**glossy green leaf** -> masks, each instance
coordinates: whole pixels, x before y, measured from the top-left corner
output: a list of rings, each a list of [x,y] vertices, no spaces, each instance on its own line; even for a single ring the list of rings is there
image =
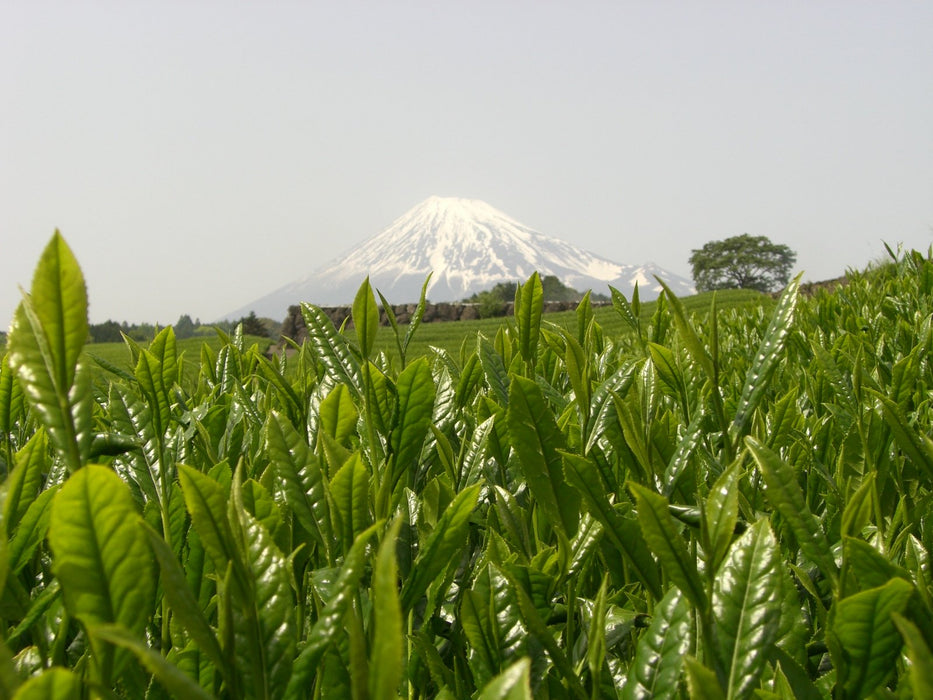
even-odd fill
[[[411,611],[415,603],[423,596],[434,581],[454,560],[454,556],[464,544],[469,531],[470,517],[477,503],[481,484],[475,484],[460,492],[446,510],[431,533],[416,560],[411,574],[404,582],[401,594],[402,607],[406,611]]]
[[[478,700],[532,700],[533,696],[530,684],[530,669],[531,663],[529,658],[525,657],[515,662],[485,685],[478,696]]]
[[[576,673],[567,656],[555,639],[553,634],[542,617],[535,604],[533,599],[521,584],[513,575],[504,570],[504,574],[509,581],[522,618],[529,631],[545,649],[557,669],[567,690],[580,700],[584,700],[588,697]]]
[[[320,429],[328,434],[337,444],[346,446],[350,438],[354,434],[359,417],[359,413],[352,399],[350,391],[346,385],[338,384],[322,400],[319,407]]]
[[[606,638],[606,624],[607,606],[608,578],[605,574],[594,602],[590,622],[587,633],[587,648],[586,661],[593,679],[599,679],[606,656],[607,649]]]
[[[531,380],[513,375],[509,391],[509,404],[507,412],[508,429],[513,448],[519,457],[528,485],[553,527],[565,538],[571,538],[576,531],[579,519],[580,495],[575,490],[567,488],[567,483],[563,473],[562,460],[559,450],[565,447],[563,435],[537,384]]]
[[[796,472],[774,452],[752,437],[747,437],[746,442],[761,472],[765,485],[765,495],[772,506],[783,516],[790,526],[804,554],[813,561],[830,580],[835,582],[838,578],[836,566],[825,534],[817,520],[809,510],[803,493],[797,482]]]
[[[244,685],[253,689],[253,695],[258,698],[278,698],[282,696],[289,681],[297,647],[297,624],[288,561],[275,544],[266,528],[247,511],[242,499],[243,489],[239,486],[239,468],[233,483],[230,517],[239,556],[245,570],[241,584],[234,591],[234,601],[237,614],[234,620],[234,632],[239,670],[243,673]]]
[[[910,684],[915,698],[933,698],[933,653],[928,643],[916,625],[906,618],[898,613],[892,613],[892,618],[905,643],[907,655],[911,662],[911,667],[909,671]]]
[[[127,485],[113,472],[104,466],[90,465],[73,474],[57,494],[53,503],[48,537],[53,556],[53,570],[61,585],[66,608],[72,616],[86,625],[101,623],[119,623],[136,634],[141,634],[151,613],[155,592],[153,561],[140,518]],[[96,654],[103,654],[101,647],[96,647]]]
[[[690,608],[686,599],[678,589],[672,587],[655,606],[649,628],[639,637],[634,660],[630,667],[622,695],[623,700],[646,700],[652,698],[676,698],[678,692],[684,657],[691,647],[693,636]]]
[[[695,412],[689,424],[684,431],[678,443],[674,453],[665,469],[662,481],[662,495],[669,498],[676,490],[681,480],[688,471],[695,452],[700,445],[705,432],[706,415],[701,409]]]
[[[774,602],[780,600],[781,588],[780,551],[766,519],[762,519],[749,528],[741,538],[735,542],[717,574],[713,590],[712,609],[716,627],[718,659],[728,678],[728,698],[748,699],[757,687],[779,629],[781,608]]]
[[[738,500],[739,492],[738,483],[739,473],[737,465],[734,465],[721,474],[711,488],[706,500],[704,512],[703,531],[709,546],[707,554],[707,566],[716,572],[732,541],[738,517]]]
[[[331,588],[332,595],[308,634],[306,643],[295,659],[292,674],[283,697],[289,700],[307,697],[307,690],[311,686],[318,664],[329,646],[343,629],[342,620],[356,596],[362,577],[366,573],[367,549],[381,523],[376,523],[358,536],[347,553],[339,573]]]
[[[69,670],[61,667],[52,667],[35,676],[19,686],[11,700],[82,700],[82,684],[80,678]]]
[[[851,497],[847,500],[843,515],[841,527],[841,534],[844,538],[848,536],[858,537],[862,531],[871,521],[873,506],[873,499],[875,491],[875,473],[869,473]]]
[[[398,591],[399,584],[395,549],[401,520],[397,519],[385,534],[379,548],[374,566],[372,592],[373,618],[372,648],[369,669],[369,697],[375,700],[389,700],[397,697],[403,670],[403,620]]]
[[[141,449],[130,452],[122,456],[120,461],[128,466],[134,480],[148,500],[161,503],[160,485],[162,480],[163,457],[160,444],[162,435],[156,433],[156,428],[148,403],[128,387],[116,383],[111,385],[108,404],[112,429],[120,433],[133,437],[141,445]]]
[[[369,486],[370,474],[360,454],[356,452],[336,473],[330,483],[329,488],[336,513],[339,519],[341,535],[345,550],[348,550],[355,538],[372,524],[373,519],[370,510]]]
[[[519,351],[522,358],[527,364],[532,364],[535,359],[540,335],[541,319],[543,308],[543,287],[538,273],[534,272],[530,278],[522,286],[517,287],[514,311],[519,342]]]
[[[344,383],[357,398],[361,395],[362,375],[359,362],[354,356],[345,337],[335,329],[332,322],[320,308],[311,304],[302,303],[300,308],[309,333],[309,341],[329,376],[337,383]]]
[[[9,365],[9,355],[5,352],[0,359],[0,434],[11,432],[14,425],[24,417],[25,411],[24,398],[19,383],[15,380],[14,371]]]
[[[428,432],[435,400],[435,387],[429,364],[425,358],[420,358],[408,366],[399,376],[396,383],[398,395],[398,420],[391,436],[391,445],[396,458],[395,467],[399,472],[413,469],[421,451]]]
[[[726,700],[726,695],[723,691],[714,671],[710,669],[691,656],[686,656],[684,660],[686,672],[687,686],[691,700]]]
[[[677,399],[685,399],[686,390],[683,375],[677,364],[675,356],[670,349],[655,343],[648,343],[647,347],[652,364],[656,371],[663,387],[667,389],[667,394]]]
[[[135,376],[150,408],[154,431],[157,437],[163,436],[168,428],[171,417],[171,407],[170,386],[165,385],[161,361],[144,348],[139,356],[135,371]]]
[[[614,547],[632,567],[637,577],[655,598],[660,598],[662,593],[660,576],[647,544],[634,517],[623,515],[610,503],[595,466],[589,459],[563,452],[565,463],[564,473],[570,486],[581,494],[589,512],[602,526],[606,535]]]
[[[794,313],[797,302],[799,283],[802,273],[796,276],[785,288],[779,300],[770,323],[746,375],[744,387],[730,431],[733,437],[733,443],[746,434],[753,415],[763,399],[779,360],[788,334],[794,321]]]
[[[329,559],[332,546],[332,532],[329,507],[326,496],[326,485],[320,465],[308,446],[287,418],[278,412],[272,411],[266,423],[265,430],[265,441],[279,484],[285,495],[286,503],[302,527],[323,548]]]
[[[893,673],[895,662],[902,648],[902,640],[891,614],[904,612],[913,591],[913,586],[905,581],[895,578],[882,586],[857,593],[841,600],[836,604],[830,630],[842,648],[844,659],[837,659],[837,678],[847,697],[858,698],[868,696]]]
[[[933,443],[909,424],[900,406],[895,402],[884,396],[877,396],[882,408],[882,414],[893,434],[898,447],[906,454],[918,469],[925,473],[927,479],[933,479]]]
[[[7,546],[7,553],[10,571],[16,575],[27,564],[45,537],[48,530],[51,514],[51,504],[58,491],[58,487],[51,487],[41,492],[28,505],[12,535]]]
[[[680,589],[691,603],[701,610],[706,610],[709,601],[696,567],[695,558],[688,553],[686,544],[679,533],[670,513],[667,499],[637,484],[629,482],[628,487],[632,492],[635,499],[638,520],[646,542],[670,580]]]
[[[361,354],[364,360],[368,360],[372,353],[379,325],[379,312],[368,276],[361,285],[355,297],[352,309],[352,317]]]
[[[197,600],[188,585],[184,571],[166,542],[152,528],[144,527],[145,532],[160,569],[163,594],[168,601],[174,617],[185,629],[198,646],[211,660],[220,673],[226,673],[225,660],[215,633],[211,628]]]
[[[2,522],[7,532],[12,533],[41,489],[44,475],[49,469],[48,440],[45,431],[40,429],[30,439],[25,446],[14,455],[14,468],[3,483],[5,490],[5,501],[2,505]]]
[[[477,339],[477,355],[488,385],[493,391],[498,402],[504,406],[508,404],[508,397],[510,376],[505,366],[502,358],[495,350],[491,342],[480,333]]]
[[[847,576],[854,580],[855,588],[850,592],[855,592],[884,585],[893,578],[900,578],[908,582],[912,580],[909,572],[896,564],[877,550],[870,544],[857,538],[847,537],[843,541],[844,565]]]
[[[216,571],[226,571],[228,564],[235,558],[235,546],[227,514],[228,495],[223,487],[209,476],[187,465],[178,464],[178,474],[188,512],[192,522]]]
[[[48,430],[53,443],[62,452],[68,466],[72,471],[80,467],[90,443],[90,383],[80,378],[79,357],[88,337],[89,327],[87,316],[88,301],[84,278],[74,255],[57,230],[41,255],[33,277],[30,295],[26,295],[15,313],[8,340],[9,365],[17,375],[23,392]]]
[[[494,418],[490,417],[475,427],[465,450],[460,467],[460,480],[458,485],[461,489],[474,484],[482,479],[484,467],[484,461],[490,436],[494,429]]]
[[[111,624],[100,624],[89,627],[92,636],[128,650],[136,657],[142,666],[146,668],[174,698],[208,699],[212,697],[178,668],[169,662],[163,655],[152,649],[121,625]]]
[[[712,358],[700,339],[693,325],[687,317],[687,313],[681,301],[661,278],[654,277],[666,292],[666,298],[670,306],[675,326],[687,350],[693,359],[704,371],[708,379],[715,384],[717,377]]]

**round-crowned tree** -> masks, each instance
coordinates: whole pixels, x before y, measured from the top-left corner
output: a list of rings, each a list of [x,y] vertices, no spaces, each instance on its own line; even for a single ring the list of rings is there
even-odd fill
[[[781,288],[787,284],[793,266],[796,260],[796,253],[786,245],[773,243],[766,236],[753,236],[745,234],[707,243],[700,249],[693,249],[689,259],[697,291],[737,288],[754,289],[764,292],[769,292]]]

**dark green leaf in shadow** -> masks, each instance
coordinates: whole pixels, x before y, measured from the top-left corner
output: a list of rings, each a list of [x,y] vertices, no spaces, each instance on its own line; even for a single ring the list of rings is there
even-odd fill
[[[662,568],[670,579],[684,594],[691,603],[701,610],[707,610],[708,600],[697,569],[694,557],[689,554],[685,542],[679,533],[670,513],[667,499],[633,482],[629,482],[628,487],[635,498],[637,516],[645,541],[660,563]]]
[[[647,544],[635,519],[629,514],[624,514],[611,504],[599,478],[596,466],[588,459],[562,451],[565,466],[564,473],[570,486],[581,494],[591,515],[601,524],[608,539],[633,569],[636,576],[655,598],[660,598],[662,593],[660,576]]]
[[[190,678],[158,652],[152,649],[121,625],[111,624],[99,624],[91,627],[90,631],[93,636],[130,651],[139,661],[173,697],[209,700],[211,696]]]

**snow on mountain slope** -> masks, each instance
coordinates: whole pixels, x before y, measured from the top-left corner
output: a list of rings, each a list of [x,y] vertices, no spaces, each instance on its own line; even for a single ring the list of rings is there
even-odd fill
[[[345,256],[229,314],[225,318],[237,318],[253,310],[258,316],[283,317],[289,305],[307,301],[320,305],[337,305],[351,303],[359,286],[368,274],[371,282],[392,303],[416,302],[425,279],[430,272],[434,273],[428,288],[427,298],[434,302],[459,300],[504,281],[524,282],[536,269],[542,276],[555,275],[567,286],[607,294],[609,284],[630,296],[637,279],[641,299],[655,298],[661,289],[652,275],[660,276],[678,295],[693,294],[694,290],[690,281],[667,272],[650,263],[640,266],[619,264],[528,228],[482,201],[457,198],[431,197],[401,216],[382,232],[351,249]]]

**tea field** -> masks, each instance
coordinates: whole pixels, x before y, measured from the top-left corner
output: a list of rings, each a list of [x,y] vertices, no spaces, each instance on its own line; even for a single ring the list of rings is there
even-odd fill
[[[57,233],[39,260],[31,288],[12,322],[0,379],[0,698],[580,698],[933,698],[933,458],[930,349],[933,342],[933,259],[915,251],[851,277],[847,286],[804,299],[793,280],[778,300],[664,297],[649,306],[615,293],[611,307],[595,309],[586,301],[564,318],[542,314],[542,288],[536,275],[519,287],[514,318],[481,329],[452,323],[379,328],[375,295],[365,281],[353,307],[354,329],[342,333],[312,304],[301,307],[311,338],[293,352],[268,359],[260,345],[238,334],[184,350],[169,327],[145,345],[127,344],[108,360],[87,347],[87,297],[79,263]]]

